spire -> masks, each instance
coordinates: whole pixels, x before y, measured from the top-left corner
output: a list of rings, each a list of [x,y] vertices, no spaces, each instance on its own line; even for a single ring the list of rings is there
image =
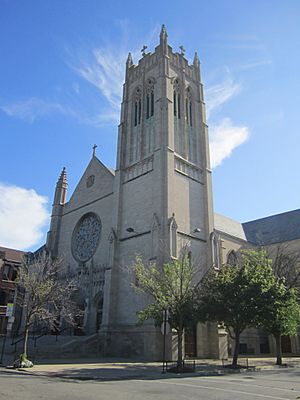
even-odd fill
[[[62,205],[66,203],[67,187],[68,186],[67,181],[66,169],[64,166],[61,173],[56,185],[54,201],[54,205],[58,205],[58,204]]]
[[[165,26],[163,23],[160,34],[160,45],[162,49],[162,51],[165,55],[167,52],[167,37],[168,37]]]
[[[193,65],[197,68],[199,68],[200,64],[199,58],[197,52],[195,52],[193,63]]]
[[[133,62],[131,52],[129,52],[126,63],[126,67],[129,68],[133,65]]]

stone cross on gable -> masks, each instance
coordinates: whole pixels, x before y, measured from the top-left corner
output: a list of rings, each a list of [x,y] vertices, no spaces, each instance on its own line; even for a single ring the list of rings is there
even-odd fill
[[[142,56],[145,56],[146,54],[145,50],[146,50],[148,46],[144,45],[143,46],[141,50],[142,54]]]
[[[95,143],[93,146],[93,157],[96,156],[96,148],[98,147]]]
[[[179,45],[180,52],[181,50],[181,55],[183,55],[184,57],[185,51],[185,50],[182,44],[180,47]]]

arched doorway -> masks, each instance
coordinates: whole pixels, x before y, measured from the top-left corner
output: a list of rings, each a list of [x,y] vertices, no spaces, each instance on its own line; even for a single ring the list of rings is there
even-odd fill
[[[86,312],[87,306],[85,299],[83,295],[80,291],[77,291],[74,295],[72,299],[76,304],[78,308],[79,312],[78,313],[74,318],[73,333],[76,336],[81,336],[85,334],[84,332],[84,328],[86,316]]]

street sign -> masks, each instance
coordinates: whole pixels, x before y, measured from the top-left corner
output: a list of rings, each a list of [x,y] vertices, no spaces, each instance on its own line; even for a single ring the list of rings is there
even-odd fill
[[[12,303],[7,303],[6,313],[6,317],[11,317],[13,316],[14,304]]]

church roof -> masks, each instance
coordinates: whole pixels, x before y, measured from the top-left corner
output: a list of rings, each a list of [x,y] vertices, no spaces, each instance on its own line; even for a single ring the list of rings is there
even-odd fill
[[[242,224],[246,237],[247,241],[260,245],[266,245],[298,239],[300,238],[300,209],[291,211],[247,222]]]
[[[242,224],[239,222],[229,218],[220,214],[215,213],[214,215],[214,219],[215,229],[231,236],[244,240],[246,240],[246,239]]]

